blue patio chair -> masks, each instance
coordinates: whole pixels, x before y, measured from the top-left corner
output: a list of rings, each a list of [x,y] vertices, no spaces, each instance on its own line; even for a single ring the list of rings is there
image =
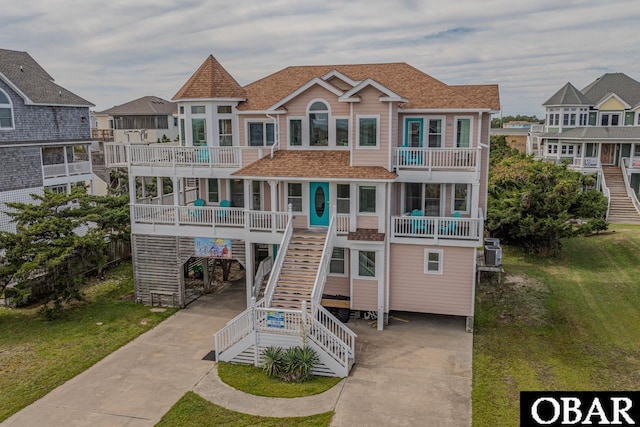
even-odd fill
[[[456,220],[448,220],[441,223],[440,228],[441,234],[448,236],[455,235],[457,233],[458,221]],[[452,214],[452,218],[461,218],[461,212],[455,212]]]
[[[230,201],[225,199],[225,200],[220,201],[220,205],[219,203],[220,208],[224,208],[226,209],[222,209],[217,212],[216,217],[220,222],[224,222],[226,220],[228,213],[228,209],[231,205]]]
[[[424,219],[411,219],[412,234],[427,235],[427,230],[428,220]],[[423,217],[423,213],[420,209],[415,209],[410,212],[410,216],[415,217]]]
[[[407,166],[412,165],[418,165],[422,164],[422,152],[414,152],[409,148],[417,148],[415,147],[410,147],[404,144],[402,147],[401,153],[403,165]]]
[[[192,217],[195,217],[200,218],[201,214],[201,210],[199,209],[189,209],[188,211],[188,215]],[[200,198],[194,200],[193,206],[196,207],[201,207],[205,206],[205,200]]]
[[[200,148],[197,150],[196,163],[209,163],[209,152],[207,148]]]

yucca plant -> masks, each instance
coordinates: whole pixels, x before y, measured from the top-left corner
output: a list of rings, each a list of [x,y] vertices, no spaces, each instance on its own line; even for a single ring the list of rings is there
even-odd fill
[[[266,374],[272,377],[277,378],[281,378],[285,371],[285,361],[284,359],[285,353],[281,347],[271,346],[263,350],[262,357],[262,367]]]
[[[294,347],[287,350],[284,354],[285,374],[283,377],[284,380],[290,382],[302,382],[310,380],[313,376],[312,371],[314,367],[318,362],[319,358],[316,352],[311,347],[305,346],[303,347]]]

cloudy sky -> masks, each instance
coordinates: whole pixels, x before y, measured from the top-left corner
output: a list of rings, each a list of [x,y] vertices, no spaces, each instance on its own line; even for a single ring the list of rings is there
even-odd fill
[[[623,72],[640,81],[640,44],[637,39],[640,5],[639,0],[532,0],[528,1],[488,0],[272,0],[266,1],[176,0],[172,1],[112,0],[103,2],[59,0],[4,1],[0,15],[0,47],[28,52],[63,86],[94,103],[99,111],[149,94],[170,99],[210,53],[243,85],[290,65],[396,62],[406,62],[449,84],[499,83],[503,114],[542,114],[541,104],[569,80],[580,89],[605,72]]]

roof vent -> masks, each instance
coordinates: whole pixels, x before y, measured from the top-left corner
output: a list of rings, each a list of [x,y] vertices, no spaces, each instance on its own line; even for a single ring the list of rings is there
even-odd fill
[[[23,66],[21,64],[20,66],[20,71],[23,72],[24,72]]]

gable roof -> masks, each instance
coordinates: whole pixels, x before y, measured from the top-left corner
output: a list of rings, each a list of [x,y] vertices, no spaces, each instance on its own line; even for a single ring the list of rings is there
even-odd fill
[[[317,179],[321,178],[334,179],[395,180],[397,175],[380,166],[350,166],[350,152],[345,150],[279,150],[274,153],[273,158],[266,156],[233,173],[232,176],[247,177],[273,177],[307,179]]]
[[[315,78],[321,78],[331,72],[336,71],[354,81],[360,82],[370,79],[379,83],[408,101],[402,107],[406,109],[483,109],[500,110],[498,85],[472,85],[450,86],[405,63],[386,63],[382,64],[322,65],[312,66],[294,66],[286,68],[245,86],[247,100],[238,106],[239,110],[259,111],[265,110],[281,101],[307,83]]]
[[[117,105],[101,112],[102,114],[115,115],[171,115],[177,113],[177,104],[155,96],[147,96],[119,105]]]
[[[591,126],[587,127],[581,127],[568,129],[561,132],[550,132],[540,135],[541,138],[562,139],[591,140],[622,140],[631,139],[640,140],[640,128],[633,126]]]
[[[612,94],[616,94],[621,99],[628,104],[634,107],[640,104],[640,83],[623,73],[606,73],[582,89],[582,92],[594,105],[599,103],[606,97]]]
[[[211,54],[174,96],[172,100],[189,99],[239,98],[246,99],[245,91],[237,82]]]
[[[595,104],[587,97],[574,86],[568,82],[545,102],[541,105],[546,106],[575,105],[590,105]]]
[[[0,78],[13,88],[25,101],[26,104],[55,105],[84,106],[93,106],[93,104],[62,87],[54,83],[54,79],[26,52],[15,51],[4,49],[0,49]]]

